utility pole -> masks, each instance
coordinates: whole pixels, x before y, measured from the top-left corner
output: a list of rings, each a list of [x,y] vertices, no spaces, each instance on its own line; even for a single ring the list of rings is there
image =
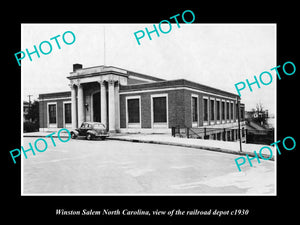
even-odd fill
[[[238,96],[237,99],[238,111],[237,115],[238,113],[237,118],[238,116],[238,131],[240,146],[240,152],[242,152],[242,143],[241,136],[240,121],[240,100]]]

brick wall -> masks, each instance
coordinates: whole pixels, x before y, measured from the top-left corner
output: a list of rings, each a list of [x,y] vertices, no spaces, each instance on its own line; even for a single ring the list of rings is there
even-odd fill
[[[178,126],[184,126],[185,122],[185,114],[184,95],[185,90],[175,90],[173,91],[169,91],[168,94],[169,106],[168,104],[169,112],[169,127]]]
[[[42,128],[46,128],[47,126],[47,103],[44,101],[40,101],[39,104],[39,127]]]
[[[141,127],[144,128],[151,128],[151,96],[150,98],[151,93],[145,93],[141,94]]]
[[[141,128],[151,128],[151,95],[156,94],[168,94],[168,117],[169,129],[173,126],[178,126],[176,125],[185,126],[186,117],[189,117],[185,113],[188,103],[184,100],[185,90],[174,90],[170,91],[150,92],[143,93],[131,94],[124,94],[120,95],[120,128],[126,128],[126,96],[140,96],[141,102]]]

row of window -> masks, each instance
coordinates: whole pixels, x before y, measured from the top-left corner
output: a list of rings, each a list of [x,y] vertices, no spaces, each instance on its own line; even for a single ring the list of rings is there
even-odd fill
[[[56,124],[57,122],[57,112],[56,114],[57,109],[57,105],[55,104],[48,104],[48,123],[51,124]],[[70,123],[72,122],[71,115],[71,103],[64,103],[64,122],[65,124]]]
[[[152,119],[153,123],[167,123],[167,96],[151,96],[152,112]],[[126,101],[127,103],[127,123],[130,124],[140,124],[141,120],[140,115],[141,110],[140,107],[140,96],[130,96],[132,97],[127,97]]]
[[[213,121],[216,119],[217,121],[224,120],[233,120],[237,118],[237,116],[234,116],[234,109],[235,111],[235,115],[237,115],[238,106],[232,101],[223,100],[217,99],[212,99],[204,96],[203,101],[203,113],[204,111],[203,117],[204,123],[209,121]],[[167,123],[167,96],[151,96],[152,118],[153,123]],[[126,101],[127,105],[127,122],[130,126],[130,124],[140,124],[141,119],[140,116],[140,96],[135,96],[131,97],[127,97]],[[199,116],[199,105],[198,96],[192,95],[191,101],[192,113],[192,122],[198,124]],[[241,116],[243,120],[243,113],[241,110]]]
[[[158,96],[152,98],[152,102],[153,120],[154,123],[167,123],[167,97],[165,96]],[[128,123],[140,123],[141,120],[140,115],[140,98],[134,97],[128,98],[127,101]],[[57,105],[55,104],[50,104],[52,103],[48,104],[48,123],[51,124],[56,124],[57,122]],[[71,103],[64,103],[64,123],[70,123],[72,122],[71,115]]]
[[[227,119],[228,120],[234,120],[234,106],[237,114],[237,105],[232,102],[216,99],[209,99],[205,96],[203,99],[203,118],[204,122],[211,121],[218,120],[218,121]],[[153,123],[167,123],[167,96],[151,96],[152,112],[152,119]],[[127,123],[132,124],[140,124],[141,120],[141,108],[140,96],[131,96],[126,98],[127,108]],[[191,105],[192,109],[192,122],[197,124],[198,120],[199,110],[198,100],[198,96],[192,96],[192,101]],[[57,121],[56,104],[48,103],[48,124],[56,124]],[[64,103],[64,123],[72,123],[71,114],[71,103]],[[241,112],[241,117],[243,120],[243,112]]]
[[[208,97],[203,97],[203,120],[204,122],[213,121],[216,119],[217,121],[224,120],[233,120],[237,117],[238,109],[237,105],[236,103],[235,105],[233,101],[228,101],[217,99],[208,99]],[[193,96],[192,94],[192,101],[191,105],[192,109],[192,122],[197,124],[198,120],[198,114],[199,110],[198,105],[198,96]],[[243,120],[243,112],[241,112],[241,116]],[[234,106],[235,108],[235,118],[234,117]]]

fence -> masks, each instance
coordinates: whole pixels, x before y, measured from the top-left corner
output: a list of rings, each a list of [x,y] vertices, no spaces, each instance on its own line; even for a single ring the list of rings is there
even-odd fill
[[[185,127],[183,128],[178,126],[176,127],[172,127],[172,132],[171,132],[173,137],[195,138],[200,139],[209,139],[218,140],[231,141],[235,141],[239,139],[238,136],[238,130],[236,127],[228,128],[218,128],[198,127],[193,128]],[[241,129],[241,133],[242,141],[246,143],[247,130],[244,128]]]
[[[175,126],[171,128],[172,132],[171,131],[173,137],[191,138],[202,139],[208,139],[228,141],[239,141],[238,131],[237,127],[225,128],[218,128],[198,127],[192,128]],[[265,144],[269,145],[269,144],[274,142],[274,129],[259,130],[249,129],[242,127],[241,130],[241,136],[242,142],[246,143]]]

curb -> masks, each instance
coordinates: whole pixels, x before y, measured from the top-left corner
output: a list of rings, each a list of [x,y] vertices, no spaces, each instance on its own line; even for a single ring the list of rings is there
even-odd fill
[[[162,141],[146,140],[142,140],[131,138],[132,139],[127,139],[116,137],[108,137],[107,139],[113,140],[126,141],[132,142],[147,143],[155,144],[170,145],[175,146],[192,148],[199,149],[207,150],[217,152],[227,153],[231,154],[240,155],[247,155],[253,157],[256,155],[252,152],[239,152],[228,149],[225,149],[217,147],[199,146],[201,145],[188,144],[178,143]],[[262,154],[263,157],[268,158],[269,156],[270,155]],[[271,159],[268,160],[274,161],[274,157],[273,155]],[[261,158],[259,154],[257,154],[259,158],[264,159],[262,158]]]
[[[45,137],[48,135],[52,133],[42,134],[34,134],[36,135],[29,133],[23,133],[23,136],[21,137],[29,137],[44,138],[50,138],[50,135],[49,137]],[[61,132],[60,137],[64,138],[68,138],[70,136],[68,135],[63,133],[67,133],[65,132]],[[57,132],[56,134],[52,135],[53,138],[58,138]]]
[[[23,137],[29,137],[44,138],[51,138],[49,137],[51,136],[47,137],[44,135],[35,135],[37,136],[33,135],[23,135]],[[60,137],[64,138],[68,138],[70,136],[66,135],[60,135]],[[52,135],[53,138],[58,138],[58,136],[56,135]]]

